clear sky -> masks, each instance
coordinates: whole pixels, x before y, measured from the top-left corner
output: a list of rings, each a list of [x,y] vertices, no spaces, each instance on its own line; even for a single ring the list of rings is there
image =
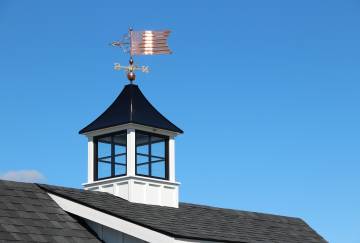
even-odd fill
[[[135,29],[172,29],[170,45],[174,52],[171,56],[140,57],[134,61],[151,66],[150,74],[138,74],[137,82],[148,99],[168,118],[186,132],[176,140],[177,178],[181,183],[181,200],[209,205],[301,217],[329,241],[336,243],[360,243],[360,113],[360,5],[359,1],[185,1],[28,1],[2,1],[0,5],[0,140],[0,173],[34,170],[45,177],[44,182],[59,185],[78,187],[86,180],[87,143],[85,137],[78,135],[78,131],[94,119],[109,106],[127,82],[124,74],[111,70],[114,62],[126,64],[128,56],[107,44],[119,38],[131,26]]]

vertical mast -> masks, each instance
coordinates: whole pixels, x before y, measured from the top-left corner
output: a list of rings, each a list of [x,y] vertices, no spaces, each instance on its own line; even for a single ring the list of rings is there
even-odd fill
[[[132,41],[133,37],[132,39],[133,31],[133,30],[130,26],[129,31],[129,46],[130,52],[129,50],[130,55],[130,59],[132,59],[133,54],[132,49],[132,43],[133,45]]]
[[[129,31],[129,38],[130,54],[129,65],[130,63],[128,74],[127,72],[127,77],[131,84],[133,84],[134,79],[135,81],[136,76],[134,72],[133,73],[134,69],[133,63],[134,63],[133,59],[132,44],[133,44],[132,42],[133,36],[132,38],[133,32],[133,30],[130,26]]]

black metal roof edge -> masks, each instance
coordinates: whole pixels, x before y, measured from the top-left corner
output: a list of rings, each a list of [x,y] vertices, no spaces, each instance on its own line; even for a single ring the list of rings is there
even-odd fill
[[[135,224],[143,227],[157,232],[163,234],[176,238],[200,240],[219,242],[232,243],[247,243],[249,242],[232,241],[226,240],[222,240],[210,238],[196,237],[191,237],[182,235],[178,235],[170,232],[154,228],[136,221],[127,218],[122,216],[117,215],[110,211],[98,208],[99,207],[92,206],[85,202],[83,202],[79,200],[71,198],[70,197],[63,194],[59,193],[46,187],[49,186],[45,184],[33,183],[36,185],[41,189],[47,192],[58,196],[85,206],[96,210],[101,212],[115,217]]]

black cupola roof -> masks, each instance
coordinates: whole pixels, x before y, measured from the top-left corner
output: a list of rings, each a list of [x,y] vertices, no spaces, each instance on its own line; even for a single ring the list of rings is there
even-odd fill
[[[158,111],[151,104],[146,98],[140,90],[138,86],[133,84],[127,84],[114,102],[109,106],[105,112],[100,115],[97,119],[78,132],[81,134],[92,131],[96,130],[129,123],[133,123],[157,128],[171,131],[179,133],[183,133],[183,131],[172,123],[167,119]]]

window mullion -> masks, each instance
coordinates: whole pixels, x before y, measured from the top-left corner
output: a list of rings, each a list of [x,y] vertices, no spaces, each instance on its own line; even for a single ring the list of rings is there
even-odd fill
[[[152,171],[151,166],[152,168],[151,157],[152,154],[151,149],[151,137],[149,134],[148,139],[148,153],[149,169],[149,176],[152,176]]]
[[[164,150],[165,148],[165,169],[164,167],[165,171],[165,179],[169,180],[169,139],[165,139],[164,146],[165,146]]]
[[[126,138],[125,149],[125,173],[124,175],[126,176],[128,172],[127,155],[128,157],[127,152],[127,145],[128,147],[127,141],[127,137],[124,138]],[[135,174],[136,172],[136,156],[137,158],[136,152],[137,154],[136,141],[135,144],[135,166],[134,164],[135,168]],[[127,136],[126,134],[125,132],[125,136]]]
[[[114,136],[111,136],[111,176],[114,177],[115,175],[115,151]]]
[[[94,154],[93,158],[94,166],[94,180],[97,181],[98,179],[98,140],[96,137],[94,140]]]

